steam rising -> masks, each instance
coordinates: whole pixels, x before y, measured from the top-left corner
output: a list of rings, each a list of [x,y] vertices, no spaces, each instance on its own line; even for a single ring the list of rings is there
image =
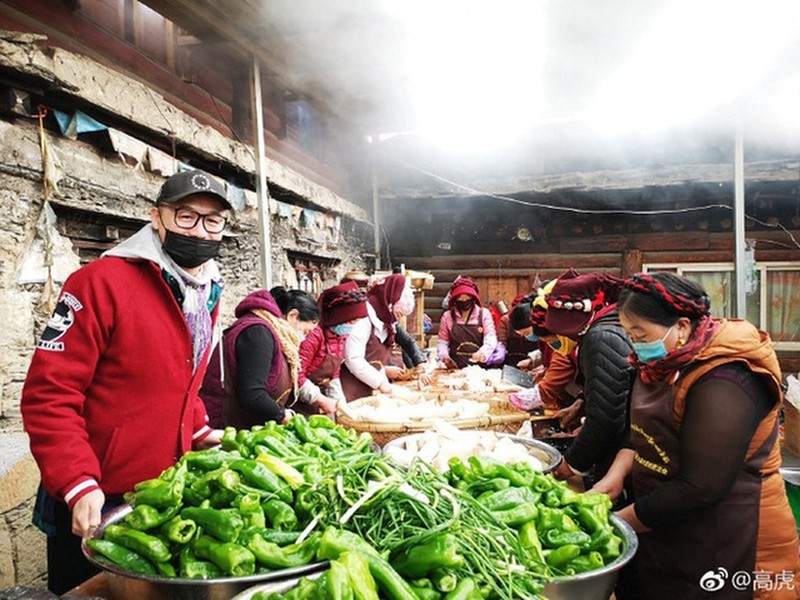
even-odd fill
[[[800,3],[796,0],[518,0],[385,0],[321,1],[312,3],[281,0],[268,3],[271,34],[294,40],[293,50],[285,59],[298,80],[318,86],[344,114],[352,115],[361,135],[413,134],[416,140],[428,140],[452,156],[476,153],[488,164],[494,158],[504,164],[526,164],[530,156],[558,146],[586,153],[618,148],[620,143],[634,148],[679,137],[686,146],[692,138],[729,137],[741,122],[750,141],[797,147],[800,132]]]

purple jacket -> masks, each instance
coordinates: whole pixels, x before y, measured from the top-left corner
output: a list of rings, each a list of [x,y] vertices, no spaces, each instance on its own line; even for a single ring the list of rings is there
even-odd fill
[[[224,350],[225,382],[221,377],[220,352],[220,343],[216,346],[211,357],[200,394],[206,406],[209,418],[209,425],[215,429],[223,426],[223,401],[227,395],[236,393],[236,376],[237,372],[236,343],[239,334],[249,326],[259,325],[267,328],[273,336],[275,347],[273,362],[266,385],[267,390],[275,384],[280,373],[279,362],[285,360],[279,339],[271,325],[260,317],[252,313],[251,309],[264,309],[279,318],[283,318],[282,312],[269,291],[260,288],[246,296],[237,306],[235,310],[236,321],[224,331],[221,344]]]

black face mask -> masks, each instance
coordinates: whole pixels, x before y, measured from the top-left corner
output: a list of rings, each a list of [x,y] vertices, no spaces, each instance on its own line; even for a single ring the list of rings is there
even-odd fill
[[[455,301],[455,305],[458,310],[462,311],[466,311],[472,308],[474,304],[474,300],[466,300],[464,301]]]
[[[216,257],[221,243],[221,240],[205,240],[176,233],[166,229],[166,233],[162,248],[169,255],[178,266],[185,268],[195,268]]]

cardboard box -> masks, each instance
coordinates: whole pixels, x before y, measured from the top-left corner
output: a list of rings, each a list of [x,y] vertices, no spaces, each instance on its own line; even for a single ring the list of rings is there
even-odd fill
[[[796,456],[800,457],[800,411],[791,402],[784,400],[783,404],[784,418],[784,432],[783,445],[785,449]]]

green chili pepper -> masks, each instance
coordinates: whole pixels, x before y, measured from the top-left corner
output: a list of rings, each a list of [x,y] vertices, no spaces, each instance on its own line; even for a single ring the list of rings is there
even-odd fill
[[[539,539],[535,521],[531,520],[521,525],[519,529],[518,538],[521,546],[535,558],[536,562],[540,563],[544,561],[541,542]]]
[[[181,577],[195,579],[207,579],[221,577],[224,575],[223,571],[212,562],[202,560],[195,554],[190,545],[186,545],[182,547],[179,556],[179,573]]]
[[[191,519],[206,532],[223,541],[228,542],[235,541],[243,528],[244,522],[238,510],[234,509],[219,509],[207,507],[186,507],[181,512],[181,516],[186,519]]]
[[[391,563],[397,572],[408,578],[421,578],[437,568],[456,568],[464,565],[464,558],[459,552],[458,541],[455,535],[448,533],[435,535],[424,542],[407,548],[392,558]]]
[[[160,562],[155,564],[158,574],[164,577],[177,577],[177,573],[176,570],[172,564],[168,562]]]
[[[285,502],[292,502],[292,492],[286,482],[281,479],[272,471],[263,464],[257,460],[241,459],[230,463],[229,467],[241,475],[248,484],[257,488],[277,495],[279,499]]]
[[[313,485],[319,482],[324,478],[325,474],[321,465],[317,462],[313,462],[307,465],[302,469],[303,476],[306,482]]]
[[[374,440],[370,433],[366,432],[362,432],[353,442],[352,449],[358,452],[362,452],[367,449],[371,447],[374,442]]]
[[[223,450],[215,449],[209,449],[198,451],[190,451],[183,455],[182,460],[186,462],[190,470],[195,470],[208,471],[217,469],[239,458],[239,456]]]
[[[263,504],[263,510],[273,529],[284,531],[291,531],[297,528],[298,524],[298,519],[293,509],[289,504],[277,499],[272,499]]]
[[[513,527],[517,527],[525,523],[536,519],[538,512],[537,504],[531,503],[525,503],[506,510],[492,511],[493,516],[506,525]]]
[[[533,491],[540,493],[545,493],[557,485],[557,481],[550,475],[536,472],[534,474],[532,482],[530,486]]]
[[[168,541],[180,544],[187,544],[193,537],[197,529],[196,523],[190,519],[185,519],[179,516],[176,516],[161,527],[161,532]]]
[[[152,563],[138,553],[123,546],[108,540],[98,539],[87,539],[86,544],[91,550],[103,556],[109,560],[114,564],[126,570],[141,574],[150,575],[156,575],[157,571]]]
[[[145,504],[161,509],[167,508],[177,505],[181,502],[188,469],[184,462],[171,471],[169,479],[157,478],[138,483],[134,487],[134,493],[124,494],[126,500],[134,506]]]
[[[277,544],[279,546],[285,546],[296,542],[302,532],[298,531],[278,531],[267,528],[253,527],[242,530],[236,542],[246,546],[255,534],[259,534],[265,541]]]
[[[581,550],[579,546],[574,544],[568,544],[554,549],[547,549],[543,551],[547,564],[554,568],[561,568],[570,561],[580,555]]]
[[[555,548],[569,544],[584,547],[588,547],[591,541],[591,536],[583,531],[567,531],[551,529],[544,531],[541,535],[541,541],[544,546],[550,548]]]
[[[237,438],[237,430],[232,427],[226,427],[223,432],[220,442],[223,450],[228,451],[235,450],[242,456],[250,456],[250,449],[245,445],[240,443],[240,442]]]
[[[314,444],[318,444],[321,439],[317,436],[318,432],[311,428],[308,422],[304,416],[300,414],[296,414],[289,421],[286,426],[294,430],[302,442]]]
[[[137,553],[154,562],[166,562],[171,558],[171,554],[167,545],[164,541],[157,537],[129,527],[115,524],[110,524],[104,529],[103,536],[110,541],[125,547]]]
[[[451,457],[448,461],[448,476],[451,481],[458,480],[466,481],[466,482],[471,483],[479,479],[473,474],[471,470],[462,460],[457,457]]]
[[[475,582],[472,578],[467,577],[460,580],[456,587],[444,597],[444,600],[482,600],[482,597]]]
[[[622,539],[614,533],[610,526],[597,531],[591,536],[591,541],[589,545],[589,549],[598,551],[607,563],[621,555],[622,547]]]
[[[509,487],[509,488],[493,492],[479,498],[480,503],[486,508],[491,511],[496,511],[509,509],[524,504],[531,504],[535,505],[539,499],[538,495],[533,492],[528,488],[520,487]]]
[[[437,569],[431,573],[430,578],[433,584],[434,588],[443,593],[447,593],[452,591],[457,587],[458,579],[455,573],[446,569]]]
[[[442,597],[441,593],[434,589],[429,587],[418,587],[410,584],[412,590],[419,600],[440,600]]]
[[[148,504],[139,504],[133,508],[129,514],[123,520],[133,528],[142,531],[146,531],[162,525],[178,514],[180,507],[178,504],[166,508],[160,511],[155,507]]]
[[[510,481],[512,486],[521,487],[526,487],[530,485],[532,481],[532,477],[516,471],[510,468],[503,463],[487,455],[469,456],[468,463],[474,472],[483,477],[488,478],[503,477]]]
[[[266,527],[266,518],[261,503],[261,497],[255,493],[249,493],[239,497],[238,505],[238,509],[243,519],[245,528],[262,528]]]
[[[206,558],[215,564],[224,572],[233,576],[243,576],[253,574],[255,570],[255,558],[252,552],[243,546],[230,542],[220,542],[208,536],[201,535],[193,542],[192,547],[195,553],[202,558]]]
[[[338,556],[337,560],[330,563],[338,562],[344,566],[352,589],[354,593],[355,600],[378,600],[377,584],[370,572],[369,566],[363,555],[357,552],[345,551]]]
[[[592,551],[587,554],[578,556],[567,563],[562,569],[565,574],[572,575],[601,568],[604,564],[603,558],[598,551]]]
[[[279,458],[268,454],[261,454],[256,457],[256,460],[264,465],[271,471],[286,482],[293,490],[297,490],[305,481],[301,473]]]
[[[466,489],[467,492],[474,497],[478,497],[487,492],[497,492],[509,488],[510,484],[510,481],[504,478],[497,477],[499,478],[485,479],[480,479],[469,484]]]
[[[259,563],[273,569],[292,568],[309,564],[314,559],[320,544],[320,533],[312,533],[304,542],[291,544],[282,547],[274,543],[266,541],[256,532],[248,542],[247,547],[255,556]]]
[[[347,568],[342,564],[337,561],[331,561],[329,570],[327,573],[326,588],[326,595],[329,600],[353,600],[354,596],[353,591],[348,576]]]
[[[608,526],[608,514],[605,508],[598,505],[599,510],[594,510],[594,507],[578,506],[577,511],[577,519],[584,528],[591,534]]]
[[[329,527],[323,533],[317,552],[319,558],[337,559],[342,553],[349,551],[356,552],[363,556],[369,566],[370,573],[384,594],[395,600],[416,600],[414,594],[409,585],[391,565],[378,554],[377,550],[357,534]]]

